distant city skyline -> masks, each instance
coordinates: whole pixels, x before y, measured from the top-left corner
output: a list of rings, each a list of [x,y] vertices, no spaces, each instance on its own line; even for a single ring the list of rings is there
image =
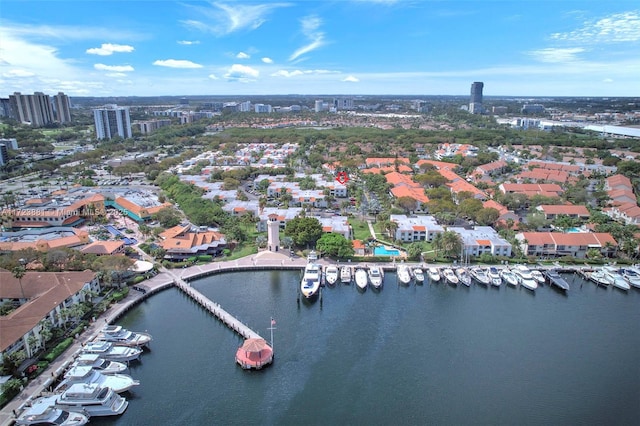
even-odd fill
[[[56,93],[62,91],[70,96],[257,95],[299,94],[408,95],[466,95],[472,82],[484,81],[484,96],[640,96],[640,6],[637,1],[602,2],[594,0],[551,2],[504,0],[489,1],[373,0],[250,2],[237,1],[185,2],[24,1],[10,0],[3,2],[0,20],[0,83],[5,96],[14,91]]]

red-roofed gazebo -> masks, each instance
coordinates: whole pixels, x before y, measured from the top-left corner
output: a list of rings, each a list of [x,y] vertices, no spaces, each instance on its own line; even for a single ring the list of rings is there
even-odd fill
[[[236,362],[244,369],[260,369],[267,365],[271,364],[273,360],[273,350],[264,339],[257,338],[246,339],[241,347],[238,348],[236,355]]]

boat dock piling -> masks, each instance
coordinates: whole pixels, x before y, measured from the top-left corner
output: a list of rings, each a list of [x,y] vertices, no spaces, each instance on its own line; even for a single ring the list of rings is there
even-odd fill
[[[244,324],[217,304],[212,301],[197,290],[192,287],[182,279],[177,278],[174,282],[175,285],[200,305],[207,310],[217,318],[224,324],[244,338],[247,339],[263,339],[260,335]]]

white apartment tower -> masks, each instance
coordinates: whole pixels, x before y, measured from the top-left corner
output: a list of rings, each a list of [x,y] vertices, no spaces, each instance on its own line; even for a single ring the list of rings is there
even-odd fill
[[[128,107],[119,107],[114,104],[112,105],[107,105],[102,108],[96,109],[93,110],[97,139],[111,139],[118,136],[124,139],[131,138],[132,134],[129,111]]]
[[[53,111],[49,96],[41,92],[36,92],[32,95],[23,95],[19,92],[15,92],[14,94],[9,96],[9,103],[13,112],[13,116],[19,121],[23,123],[29,123],[34,127],[40,127],[53,122],[54,118]]]
[[[57,121],[62,124],[71,122],[71,115],[70,111],[71,107],[69,97],[62,92],[57,93],[59,94],[53,96],[54,101],[53,103]]]

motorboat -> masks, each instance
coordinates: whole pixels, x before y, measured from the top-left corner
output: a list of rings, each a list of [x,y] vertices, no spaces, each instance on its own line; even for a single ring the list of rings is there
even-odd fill
[[[147,346],[151,342],[152,338],[148,333],[134,332],[128,330],[118,325],[106,325],[97,336],[96,340],[104,340],[113,343],[118,346],[143,347]]]
[[[110,342],[104,341],[96,341],[85,344],[82,349],[82,353],[89,354],[96,354],[100,356],[100,358],[112,361],[125,362],[129,362],[138,359],[142,353],[142,349],[132,347],[118,346],[114,345]]]
[[[30,426],[37,425],[83,426],[89,422],[89,418],[86,414],[68,411],[55,407],[57,395],[38,398],[28,407],[22,412],[15,422],[18,425],[26,425]]]
[[[337,282],[339,275],[339,271],[336,265],[331,265],[326,267],[325,272],[325,281],[326,281],[328,285],[333,285]]]
[[[351,267],[347,266],[342,266],[340,270],[340,281],[343,283],[348,284],[351,282],[352,278]]]
[[[606,287],[613,284],[613,280],[610,275],[605,273],[603,269],[597,269],[588,274],[589,279],[598,285]]]
[[[471,280],[472,280],[470,275],[466,268],[462,267],[460,267],[455,270],[455,274],[458,278],[460,283],[461,283],[468,287],[471,285]]]
[[[623,276],[631,286],[638,288],[640,288],[640,271],[638,271],[634,268],[624,268],[620,270],[620,271]]]
[[[61,392],[69,388],[75,384],[97,384],[103,387],[108,387],[112,389],[117,393],[125,392],[129,390],[133,387],[139,385],[139,381],[132,379],[129,375],[119,374],[104,375],[88,366],[76,366],[66,372],[62,381],[55,389],[56,392]]]
[[[303,276],[301,281],[300,290],[303,296],[308,299],[312,298],[318,295],[320,287],[322,275],[322,269],[320,265],[316,263],[307,263],[304,271]]]
[[[123,413],[129,405],[125,398],[124,398],[108,387],[104,387],[94,383],[95,384],[74,384],[62,393],[56,396],[56,407],[72,412],[77,412],[85,414],[91,417],[119,415]]]
[[[501,278],[509,285],[514,286],[514,287],[518,285],[518,278],[514,272],[510,269],[508,268],[504,268],[500,273]]]
[[[448,283],[452,285],[456,285],[459,283],[459,279],[451,268],[443,268],[442,273],[444,278]]]
[[[366,270],[361,268],[357,268],[355,274],[355,281],[356,285],[359,289],[364,290],[367,288],[368,280],[368,275]]]
[[[440,281],[441,277],[441,275],[439,269],[435,267],[429,267],[427,271],[429,279],[432,282],[436,282]]]
[[[105,375],[121,373],[127,369],[127,365],[121,362],[111,361],[100,358],[98,354],[80,354],[72,365],[72,367],[79,366],[88,366],[97,371]]]
[[[491,280],[486,270],[486,269],[479,267],[472,267],[469,273],[473,279],[474,279],[479,283],[486,286],[490,284]]]
[[[630,285],[627,281],[619,271],[619,268],[614,266],[608,265],[602,268],[604,273],[609,275],[612,281],[612,285],[617,288],[625,291],[630,289]]]
[[[544,275],[541,271],[537,270],[531,270],[531,275],[535,281],[539,284],[544,284],[545,280],[546,280]]]
[[[381,267],[375,265],[371,265],[368,269],[368,277],[371,284],[374,289],[379,289],[383,286],[384,273]]]
[[[424,271],[420,268],[414,268],[413,270],[413,274],[416,281],[416,283],[422,284],[423,283],[425,278]]]
[[[488,275],[491,281],[491,285],[498,287],[502,284],[502,280],[499,269],[493,266],[488,269]]]
[[[523,265],[516,265],[514,269],[514,273],[518,278],[519,284],[528,289],[533,291],[533,290],[537,289],[538,285],[537,281],[533,277],[530,270],[527,266]]]
[[[410,268],[405,264],[399,264],[397,267],[397,275],[399,282],[406,285],[410,283],[412,276],[411,278]]]
[[[549,281],[550,284],[555,286],[561,290],[568,291],[570,287],[567,281],[559,274],[557,270],[553,269],[550,269],[545,272],[546,277]]]

